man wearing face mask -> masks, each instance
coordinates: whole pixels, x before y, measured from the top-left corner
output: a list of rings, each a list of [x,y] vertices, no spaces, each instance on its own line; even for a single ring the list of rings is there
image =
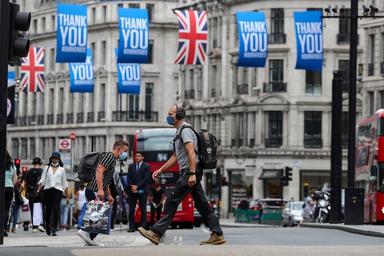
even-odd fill
[[[190,127],[191,127],[185,120],[186,113],[184,107],[180,105],[174,105],[169,110],[167,118],[167,123],[177,128],[176,135],[174,139],[174,144],[175,152],[162,167],[154,172],[152,176],[154,180],[164,171],[178,163],[180,171],[180,176],[173,191],[167,199],[164,207],[165,215],[152,226],[151,230],[147,230],[141,227],[138,229],[140,233],[154,244],[158,245],[162,237],[171,223],[178,206],[188,193],[191,193],[195,203],[195,206],[204,219],[208,222],[209,228],[211,232],[211,236],[208,240],[200,242],[201,245],[220,245],[226,243],[217,217],[214,213],[208,202],[204,191],[201,184],[202,172],[199,166],[198,149],[198,139],[194,131]]]
[[[119,140],[114,143],[112,152],[103,153],[101,156],[98,164],[94,174],[91,180],[88,184],[85,190],[85,194],[87,201],[91,201],[96,199],[96,197],[101,199],[108,198],[109,203],[113,204],[114,200],[110,192],[109,186],[111,183],[115,170],[116,160],[125,161],[128,156],[129,145],[126,141]],[[93,246],[102,245],[93,239],[98,235],[94,233],[88,233],[80,229],[77,234],[89,245]]]

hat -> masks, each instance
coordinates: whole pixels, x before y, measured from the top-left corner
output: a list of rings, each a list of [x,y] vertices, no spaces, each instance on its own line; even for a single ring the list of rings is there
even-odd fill
[[[59,152],[53,152],[51,155],[50,159],[54,158],[59,159],[61,159],[61,156]]]
[[[33,158],[32,164],[34,165],[41,164],[42,164],[42,162],[40,158],[38,157],[34,157],[36,158]]]

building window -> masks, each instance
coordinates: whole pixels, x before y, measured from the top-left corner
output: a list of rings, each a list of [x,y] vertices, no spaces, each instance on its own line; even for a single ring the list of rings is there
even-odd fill
[[[97,55],[95,51],[96,51],[96,44],[95,42],[91,42],[91,48],[93,60],[94,66],[97,62],[96,61],[96,57]]]
[[[107,6],[105,5],[103,5],[102,10],[103,16],[102,14],[103,22],[104,23],[105,23],[107,19]]]
[[[368,54],[367,52],[368,60],[368,76],[372,76],[374,75],[374,71],[375,55],[375,36],[376,35],[372,34],[370,35],[369,36],[369,47],[367,47]]]
[[[284,9],[280,8],[273,8],[275,9],[271,9],[271,32],[269,36],[270,37],[269,42],[269,43],[274,44],[284,44],[286,41],[286,36],[284,32]]]
[[[54,89],[52,88],[48,91],[50,92],[49,94],[50,98],[48,103],[49,113],[49,114],[53,114],[54,112],[53,108],[54,104]]]
[[[105,111],[105,96],[106,90],[105,92],[106,86],[103,82],[101,85],[100,83],[100,89],[99,106],[99,111]]]
[[[153,64],[154,62],[154,40],[149,40],[148,51],[148,62],[149,64]]]
[[[52,31],[55,31],[56,29],[56,16],[55,15],[51,15],[51,21]]]
[[[265,147],[280,147],[282,144],[283,124],[283,112],[279,111],[269,111],[268,114],[268,125],[267,132],[268,136],[265,140]]]
[[[91,13],[90,17],[91,15],[90,20],[91,22],[89,23],[93,24],[97,23],[95,22],[96,20],[96,7],[92,7],[94,8],[91,8]]]
[[[148,113],[152,112],[153,110],[153,106],[154,94],[153,89],[154,91],[154,84],[152,83],[146,83],[145,86],[145,112]]]
[[[321,72],[307,71],[306,72],[306,86],[305,91],[307,95],[321,95],[322,91],[322,74]]]
[[[133,112],[138,112],[139,110],[139,95],[131,95],[133,94],[129,95],[129,98],[128,111]]]
[[[15,158],[20,156],[19,153],[19,139],[17,138],[13,138],[12,141],[12,156]]]
[[[340,18],[339,21],[339,33],[337,36],[337,43],[340,44],[344,44],[349,43],[350,37],[350,19],[348,18]],[[351,12],[350,13],[350,9],[344,9],[344,15],[346,16],[350,16]]]
[[[384,91],[382,90],[383,91],[379,91],[380,103],[380,108],[383,109],[384,107]]]
[[[375,111],[374,97],[374,93],[373,91],[369,91],[368,94],[369,100],[368,105],[369,103],[369,115],[373,115]]]
[[[33,22],[33,30],[36,35],[37,33],[37,19],[34,19]]]
[[[91,146],[90,150],[91,152],[95,152],[98,150],[96,149],[97,143],[97,137],[95,136],[90,136],[90,146]]]
[[[50,50],[49,60],[50,70],[53,71],[55,70],[55,50],[56,49],[52,48]]]
[[[100,63],[101,65],[105,65],[106,63],[106,43],[107,45],[106,41],[102,41],[102,45],[101,50],[102,51],[101,56]]]
[[[154,13],[155,5],[153,4],[146,4],[146,8],[148,13],[148,18],[150,24],[152,22],[154,17]]]
[[[138,3],[131,3],[127,6],[129,6],[129,8],[140,8],[140,4]]]
[[[46,30],[46,18],[44,17],[42,17],[42,32],[45,32]]]
[[[342,89],[343,87],[343,92],[348,92],[349,90],[349,60],[339,60],[338,63],[338,70],[342,72],[342,78],[343,82]]]
[[[36,147],[35,138],[30,138],[30,155],[29,157],[30,159],[36,156]]]
[[[284,60],[280,59],[271,59],[273,60],[269,60],[269,83],[265,83],[264,86],[264,92],[287,92],[286,83],[282,82],[284,81]]]
[[[322,146],[322,112],[320,111],[305,111],[304,114],[304,147],[309,148],[321,148]]]
[[[59,114],[62,114],[64,110],[64,89],[62,86],[59,90],[59,111],[58,109]]]
[[[20,158],[23,159],[27,159],[27,157],[28,151],[27,153],[28,146],[28,142],[27,138],[21,138],[21,147]]]

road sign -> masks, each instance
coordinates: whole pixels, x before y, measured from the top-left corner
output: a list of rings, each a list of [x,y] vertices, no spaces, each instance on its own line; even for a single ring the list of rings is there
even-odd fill
[[[60,139],[59,142],[59,150],[70,150],[71,148],[71,140],[69,139]]]
[[[73,132],[72,131],[69,135],[69,137],[71,140],[75,140],[76,138],[76,134]]]

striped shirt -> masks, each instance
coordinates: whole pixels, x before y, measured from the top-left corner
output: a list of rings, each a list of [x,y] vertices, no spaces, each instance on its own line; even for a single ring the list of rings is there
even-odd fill
[[[108,152],[110,153],[103,153],[99,162],[99,164],[103,165],[106,169],[103,176],[103,190],[106,191],[109,185],[110,184],[115,171],[116,160],[112,152]],[[88,182],[87,188],[92,191],[97,192],[98,191],[96,177],[96,171],[89,183]]]

